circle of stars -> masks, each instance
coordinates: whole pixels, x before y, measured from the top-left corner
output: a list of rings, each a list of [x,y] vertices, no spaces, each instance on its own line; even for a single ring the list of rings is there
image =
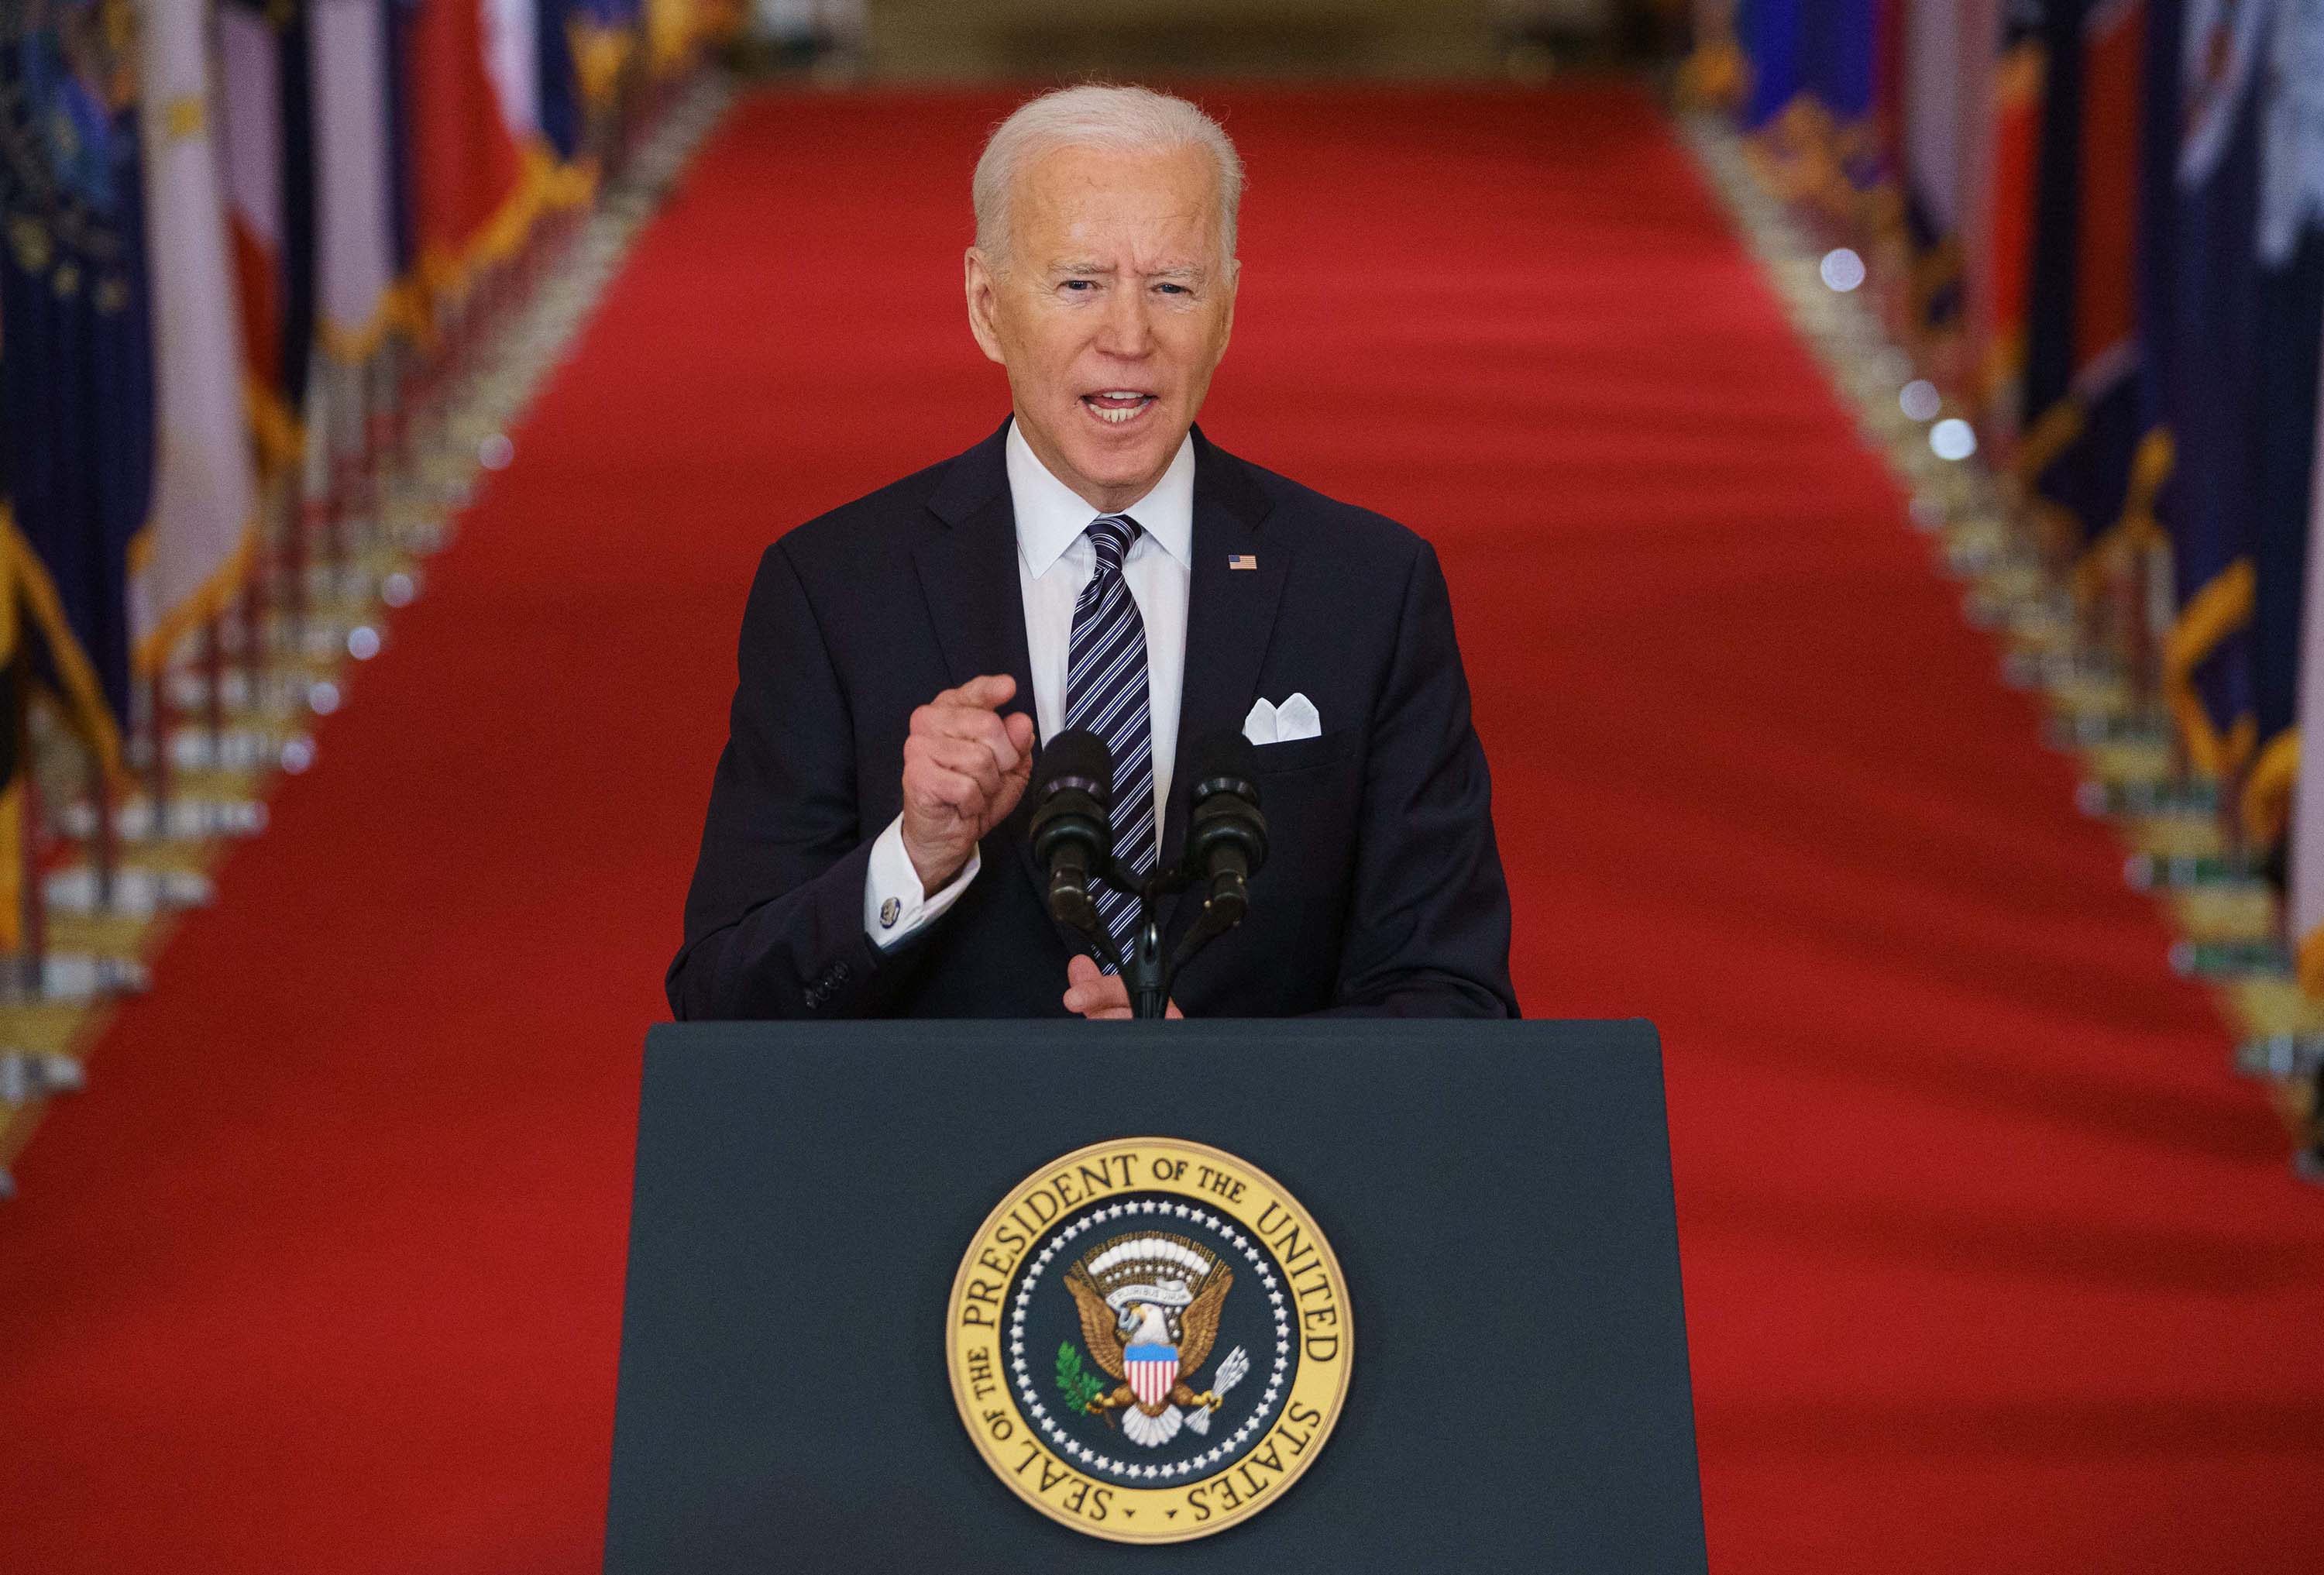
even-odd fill
[[[1285,1386],[1292,1347],[1290,1312],[1282,1285],[1254,1239],[1216,1215],[1194,1205],[1146,1200],[1094,1210],[1061,1229],[1027,1268],[1013,1302],[1010,1336],[1010,1366],[1028,1414],[1054,1447],[1081,1469],[1127,1483],[1159,1485],[1194,1478],[1231,1461],[1238,1448],[1263,1428]],[[1275,1356],[1265,1393],[1234,1433],[1186,1459],[1158,1464],[1114,1459],[1072,1438],[1038,1395],[1024,1349],[1024,1325],[1034,1291],[1046,1270],[1072,1239],[1103,1223],[1130,1216],[1160,1216],[1148,1221],[1156,1227],[1173,1220],[1208,1228],[1248,1258],[1271,1303],[1277,1331]]]

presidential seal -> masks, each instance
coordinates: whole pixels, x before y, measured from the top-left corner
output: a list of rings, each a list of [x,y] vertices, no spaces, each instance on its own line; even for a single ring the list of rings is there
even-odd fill
[[[1275,1503],[1323,1448],[1346,1397],[1353,1340],[1343,1277],[1326,1241],[1303,1207],[1268,1174],[1228,1153],[1186,1140],[1143,1137],[1095,1145],[1064,1156],[1014,1188],[986,1220],[963,1261],[948,1303],[947,1354],[952,1389],[963,1420],[985,1460],[1011,1489],[1045,1515],[1093,1535],[1130,1543],[1177,1542],[1215,1533]]]

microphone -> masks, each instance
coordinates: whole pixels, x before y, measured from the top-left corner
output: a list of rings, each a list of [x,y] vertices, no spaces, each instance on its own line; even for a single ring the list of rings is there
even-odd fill
[[[1216,933],[1240,923],[1249,906],[1248,880],[1264,865],[1268,849],[1268,827],[1260,809],[1254,747],[1239,732],[1221,732],[1198,741],[1191,751],[1193,795],[1184,869],[1205,888],[1204,927]]]
[[[1073,728],[1050,740],[1041,751],[1031,791],[1034,806],[1029,832],[1033,856],[1047,876],[1048,909],[1054,917],[1088,935],[1102,926],[1091,889],[1093,875],[1107,867],[1111,856],[1111,800],[1112,772],[1111,752],[1105,741],[1087,730]]]

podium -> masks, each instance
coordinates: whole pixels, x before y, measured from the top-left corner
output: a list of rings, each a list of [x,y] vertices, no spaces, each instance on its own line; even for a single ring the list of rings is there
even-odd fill
[[[1288,1021],[669,1024],[649,1036],[642,1088],[604,1567],[610,1575],[742,1570],[1017,1572],[1032,1570],[1692,1571],[1706,1569],[1658,1041],[1646,1022]]]

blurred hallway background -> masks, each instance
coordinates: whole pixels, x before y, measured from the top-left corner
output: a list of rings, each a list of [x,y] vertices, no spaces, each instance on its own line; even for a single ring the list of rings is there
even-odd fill
[[[1793,145],[1675,116],[1664,93],[1685,57],[1696,86],[1720,80],[1693,18],[1649,5],[1159,1],[1152,10],[764,0],[751,13],[711,6],[657,44],[652,9],[572,8],[573,128],[555,166],[592,184],[534,199],[522,237],[395,307],[411,319],[300,387],[301,447],[253,465],[265,522],[248,581],[150,667],[124,661],[116,780],[54,718],[34,724],[26,945],[134,962],[93,1001],[35,989],[9,1007],[11,1033],[88,1064],[85,1091],[23,1104],[0,1151],[19,1188],[0,1215],[0,1565],[30,1570],[576,1570],[595,1567],[602,1525],[641,1039],[654,1020],[733,680],[734,632],[757,555],[791,525],[975,442],[1006,415],[1006,390],[961,320],[969,169],[988,128],[1037,86],[1088,71],[1179,82],[1222,119],[1250,168],[1237,334],[1202,422],[1231,452],[1404,520],[1436,545],[1451,584],[1517,909],[1516,984],[1530,1017],[1649,1016],[1664,1036],[1711,1557],[1720,1570],[2299,1570],[2315,1562],[2298,1489],[2324,1469],[2324,1211],[2287,1170],[2284,1125],[2230,1065],[2240,997],[2169,963],[2190,921],[2122,878],[2146,832],[2086,813],[2089,758],[2056,747],[2056,695],[2001,681],[2020,634],[1963,618],[1965,544],[1998,515],[1895,398],[1924,369],[1830,278],[1833,254],[1882,261],[1778,181]],[[2252,850],[2212,839],[2197,852],[2256,886]]]

